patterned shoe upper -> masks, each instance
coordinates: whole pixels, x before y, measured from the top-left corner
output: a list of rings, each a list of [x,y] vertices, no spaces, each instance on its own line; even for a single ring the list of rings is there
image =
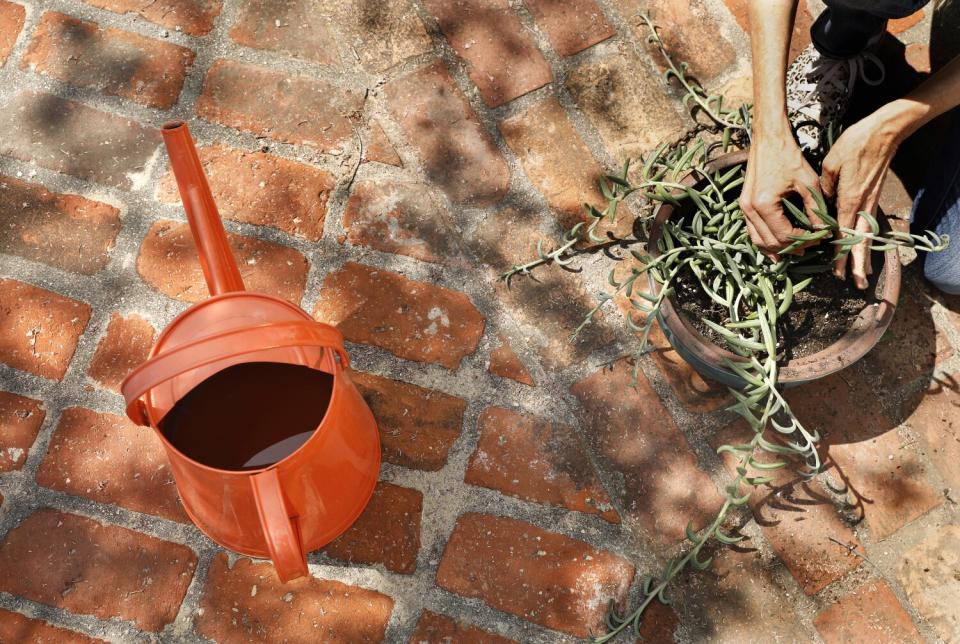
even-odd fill
[[[877,85],[883,82],[885,75],[884,65],[875,55],[865,52],[848,59],[838,59],[825,56],[810,44],[794,61],[788,69],[786,80],[786,100],[788,117],[795,130],[801,149],[807,151],[816,151],[820,149],[824,131],[832,126],[835,133],[849,105],[851,95],[858,78],[869,85]],[[867,74],[866,65],[869,61],[879,72],[873,79]]]

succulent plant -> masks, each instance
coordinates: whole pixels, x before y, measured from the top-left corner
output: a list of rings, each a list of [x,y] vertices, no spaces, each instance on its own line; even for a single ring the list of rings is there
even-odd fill
[[[892,230],[881,235],[879,223],[870,212],[857,214],[866,224],[864,232],[840,226],[821,194],[810,188],[818,207],[813,212],[823,224],[813,225],[807,213],[785,199],[784,209],[804,232],[775,260],[752,244],[738,200],[744,178],[744,164],[713,173],[707,166],[712,154],[749,142],[750,105],[728,109],[721,96],[708,94],[687,72],[686,65],[674,63],[651,20],[643,16],[651,32],[650,39],[667,62],[666,80],[678,82],[696,125],[681,141],[658,146],[632,174],[629,160],[619,173],[602,177],[599,188],[607,202],[602,209],[585,203],[588,218],[564,233],[558,245],[549,252],[537,245],[537,258],[502,274],[507,282],[547,263],[567,267],[580,256],[619,245],[637,261],[626,277],[617,278],[615,266],[608,275],[612,292],[605,293],[572,335],[576,336],[608,302],[620,295],[645,316],[640,324],[627,315],[627,323],[641,338],[634,352],[635,373],[639,366],[639,357],[650,350],[649,335],[664,300],[675,294],[674,283],[683,269],[693,274],[701,291],[726,312],[722,320],[703,320],[738,358],[724,364],[744,382],[742,388],[729,390],[735,401],[729,409],[742,416],[754,433],[748,442],[719,446],[718,453],[729,452],[736,460],[736,476],[724,489],[725,501],[713,521],[699,532],[689,523],[685,534],[690,544],[659,573],[645,578],[639,605],[625,614],[618,614],[612,600],[606,621],[608,631],[591,641],[606,642],[629,629],[638,636],[644,612],[653,600],[670,603],[666,591],[671,581],[688,566],[703,571],[713,559],[703,554],[709,543],[734,544],[744,538],[723,528],[734,509],[747,503],[754,488],[772,482],[768,472],[796,463],[801,474],[810,478],[820,471],[817,430],[805,428],[781,393],[777,373],[783,358],[778,321],[789,311],[795,295],[809,286],[815,273],[830,271],[836,253],[844,254],[861,241],[878,251],[904,246],[931,253],[945,248],[949,240],[930,232],[920,235]],[[646,241],[641,236],[611,240],[610,228],[627,208],[619,207],[627,198],[653,203],[685,204],[684,215],[664,222],[657,257],[636,248]],[[649,274],[659,287],[654,294],[642,286]],[[648,211],[640,223],[645,237],[654,211]],[[716,140],[709,142],[698,132],[710,131]],[[828,147],[835,134],[828,131],[823,138]],[[801,255],[791,253],[812,242]]]

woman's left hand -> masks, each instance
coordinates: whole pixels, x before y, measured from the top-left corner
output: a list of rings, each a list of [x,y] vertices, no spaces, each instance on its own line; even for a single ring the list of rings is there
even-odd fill
[[[841,227],[862,232],[869,232],[868,222],[856,214],[862,211],[875,214],[879,197],[885,177],[901,139],[901,130],[885,109],[881,108],[843,132],[824,159],[820,182],[824,196],[835,200],[838,220]],[[865,240],[835,260],[833,271],[838,278],[845,279],[848,262],[856,285],[860,289],[867,288],[867,278],[872,272],[870,257],[869,241]],[[841,253],[842,247],[837,246],[837,252]],[[847,236],[841,232],[838,237]]]

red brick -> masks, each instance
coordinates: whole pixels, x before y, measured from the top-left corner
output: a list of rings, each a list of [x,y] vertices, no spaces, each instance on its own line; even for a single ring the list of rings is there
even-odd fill
[[[364,154],[364,162],[375,162],[402,168],[402,161],[386,134],[378,124],[374,124],[370,129],[368,142]]]
[[[697,615],[698,632],[702,634],[698,641],[742,643],[759,641],[766,636],[777,642],[811,642],[813,637],[803,622],[807,619],[798,614],[792,594],[777,577],[782,567],[774,557],[758,552],[749,541],[736,548],[722,548],[711,554],[714,558],[711,566],[705,571],[679,575],[668,590],[668,596],[682,598],[687,614]],[[673,642],[672,632],[662,641]]]
[[[0,609],[0,642],[8,642],[12,644],[19,642],[35,644],[92,644],[101,643],[106,644],[104,640],[94,639],[75,632],[52,626],[40,620],[27,617],[4,609]]]
[[[668,51],[677,63],[684,62],[689,64],[691,73],[701,81],[707,83],[725,72],[736,61],[736,53],[730,43],[719,31],[716,18],[703,0],[679,3],[672,0],[653,0],[647,3],[640,0],[615,0],[615,4],[624,16],[630,16],[637,39],[646,44],[650,31],[646,24],[639,16],[640,11],[646,10],[656,25]],[[653,44],[646,45],[650,58],[659,69],[667,69],[662,56]],[[729,6],[731,0],[725,0]]]
[[[187,70],[194,63],[195,53],[187,48],[113,28],[102,29],[96,22],[84,21],[58,12],[46,12],[41,18],[28,48],[21,62],[21,67],[49,76],[75,87],[91,88],[104,94],[125,98],[150,107],[167,110],[176,103],[182,89]]]
[[[598,479],[593,466],[572,428],[568,426],[501,408],[489,407],[481,415],[479,421],[479,441],[467,467],[465,482],[485,487],[522,499],[600,516],[609,522],[620,523],[619,516]]]
[[[200,117],[248,132],[269,137],[283,143],[312,146],[326,153],[336,153],[353,146],[355,118],[363,107],[363,94],[332,85],[319,79],[258,66],[221,59],[215,62],[207,73],[202,93],[197,102],[196,113]]]
[[[467,62],[468,75],[477,87],[484,102],[491,107],[497,107],[552,81],[551,70],[530,35],[513,12],[507,0],[459,0],[452,2],[441,0],[424,0],[424,6],[437,20],[440,28],[457,54]]]
[[[343,534],[323,549],[329,556],[356,564],[382,564],[387,570],[404,574],[411,574],[416,570],[417,556],[420,546],[420,528],[423,496],[419,491],[383,482],[379,482],[366,508],[354,524]]]
[[[0,0],[0,67],[4,64],[17,39],[25,21],[25,8],[21,5],[4,0]]]
[[[475,351],[483,331],[484,319],[465,294],[428,283],[411,280],[402,275],[348,261],[342,268],[329,274],[324,281],[313,317],[340,328],[348,341],[378,346],[401,358],[423,362],[432,362],[457,370],[462,359]]]
[[[884,581],[874,581],[866,584],[816,615],[814,625],[827,644],[872,644],[876,642],[920,643],[924,641],[918,632],[912,621],[889,586]]]
[[[370,247],[386,252],[406,255],[427,262],[442,263],[449,258],[456,258],[457,233],[455,225],[431,188],[423,183],[385,179],[356,182],[345,210],[343,224],[346,230],[346,240],[353,244]]]
[[[527,0],[526,5],[534,16],[537,23],[546,33],[554,50],[562,56],[569,56],[585,49],[614,35],[616,30],[606,21],[602,11],[593,0],[567,0],[560,2],[553,0]]]
[[[938,382],[933,382],[910,417],[906,421],[916,434],[922,438],[926,447],[924,451],[937,469],[947,485],[953,489],[960,490],[960,394],[955,389]]]
[[[681,540],[689,520],[697,530],[713,520],[723,501],[711,479],[697,464],[697,460],[686,439],[641,372],[634,381],[631,367],[624,359],[608,368],[600,370],[571,387],[582,408],[581,415],[600,462],[623,475],[624,485],[620,500],[630,519],[638,521],[656,542],[666,545]]]
[[[923,20],[925,14],[923,9],[920,9],[906,17],[890,20],[887,25],[887,31],[893,34],[899,34],[908,30]]]
[[[408,644],[458,643],[456,644],[516,644],[515,640],[510,639],[494,634],[471,625],[456,621],[448,616],[424,610],[419,619],[415,630]]]
[[[536,331],[527,335],[526,341],[548,371],[587,360],[592,351],[615,339],[609,323],[612,319],[601,311],[575,340],[570,336],[596,304],[577,275],[547,266],[535,273],[535,279],[521,276],[508,283],[497,279],[498,275],[513,265],[525,263],[536,257],[536,242],[542,241],[545,249],[555,242],[541,232],[542,214],[519,208],[507,207],[485,216],[471,232],[470,247],[484,266],[497,296],[516,321]],[[504,230],[512,232],[504,236]]]
[[[783,562],[806,594],[812,595],[860,565],[861,561],[838,544],[830,541],[830,537],[857,547],[861,546],[859,539],[834,505],[826,488],[818,480],[806,481],[788,468],[771,471],[750,470],[750,476],[769,476],[774,479],[770,484],[753,491],[749,504],[754,516],[777,555]],[[748,441],[752,434],[744,422],[738,421],[712,437],[710,443],[715,449],[724,444],[738,444]],[[721,455],[731,475],[735,472],[736,459],[728,451]],[[763,462],[773,460],[768,454],[757,451],[757,459]]]
[[[467,404],[464,400],[441,392],[363,372],[351,372],[351,377],[370,407],[377,421],[381,439],[381,454],[384,461],[410,468],[429,471],[438,471],[445,465],[449,451],[461,433],[462,419]]]
[[[99,344],[88,371],[89,376],[109,389],[119,392],[121,382],[134,368],[147,359],[149,351],[155,341],[155,330],[151,324],[136,314],[124,317],[114,311],[104,337]]]
[[[153,224],[142,243],[137,263],[138,272],[148,283],[167,296],[187,302],[198,302],[209,296],[188,224],[163,220]],[[304,291],[308,267],[306,258],[294,249],[249,237],[228,233],[228,238],[247,290],[278,296],[298,304]]]
[[[904,57],[910,67],[917,72],[927,74],[931,73],[931,60],[929,48],[926,44],[916,43],[911,43],[905,48]]]
[[[184,523],[189,521],[181,506],[173,478],[161,443],[151,430],[134,425],[124,417],[96,412],[85,408],[76,407],[65,410],[54,433],[47,455],[38,471],[37,481],[40,485],[100,502],[118,505],[139,512],[152,514]]]
[[[120,228],[119,210],[109,205],[78,196],[52,193],[38,185],[0,176],[0,227],[4,232],[0,237],[0,251],[35,261],[46,263],[64,270],[91,275],[102,269],[109,261],[109,254]]]
[[[534,386],[535,382],[524,365],[517,356],[508,339],[501,335],[498,339],[499,344],[491,353],[488,371],[493,374],[504,378],[508,378],[529,386]]]
[[[161,0],[145,3],[140,0],[84,0],[89,4],[120,13],[136,13],[147,20],[171,29],[181,28],[187,34],[195,36],[206,35],[213,27],[214,21],[220,13],[222,6],[222,0]]]
[[[625,48],[609,56],[585,61],[569,72],[565,84],[577,105],[591,122],[619,166],[627,159],[636,160],[657,146],[661,141],[672,138],[686,127],[668,97],[663,81],[657,75],[637,72],[645,67],[637,52]]]
[[[412,56],[431,50],[430,39],[409,0],[384,0],[374,3],[356,3],[350,0],[329,0],[319,5],[308,0],[288,0],[281,4],[268,0],[256,0],[244,4],[240,16],[230,32],[231,39],[245,46],[275,51],[349,69],[358,63],[370,73],[383,72]],[[337,54],[341,44],[346,45],[345,59]],[[368,46],[375,41],[376,47]]]
[[[808,429],[820,431],[833,466],[831,474],[837,481],[850,488],[848,496],[857,506],[858,511],[865,516],[872,542],[880,540],[939,504],[940,498],[927,482],[924,470],[913,451],[906,445],[894,428],[896,424],[879,411],[874,391],[858,379],[856,373],[843,372],[787,392],[787,399],[796,414]],[[857,422],[851,425],[849,415],[851,409],[857,410]]]
[[[2,436],[2,447],[0,447],[0,472],[6,472],[20,469],[26,460],[27,455],[39,432],[45,416],[41,402],[0,390],[0,436]]]
[[[957,567],[960,560],[960,525],[948,519],[945,526],[943,521],[931,521],[921,529],[916,537],[907,542],[911,546],[909,550],[901,554],[895,572],[898,581],[910,603],[938,640],[948,642],[955,641],[960,628],[960,604],[957,600]]]
[[[101,619],[118,618],[134,622],[139,629],[158,632],[175,619],[197,563],[197,556],[188,548],[118,527],[102,525],[94,520],[49,509],[40,509],[10,531],[0,546],[0,568],[6,572],[0,578],[0,590],[80,614],[89,614]]]
[[[405,135],[419,153],[428,177],[445,191],[451,200],[459,204],[488,205],[500,200],[506,193],[510,180],[510,169],[475,113],[441,63],[436,63],[393,81],[385,87],[389,110],[398,121]]]
[[[91,309],[88,304],[27,284],[7,279],[0,279],[0,361],[11,367],[29,372],[45,378],[59,380],[63,378],[77,345],[90,317]]]
[[[603,172],[571,124],[557,99],[549,98],[531,106],[526,110],[503,121],[500,129],[507,143],[518,157],[529,179],[544,196],[551,209],[555,211],[562,226],[569,228],[578,222],[589,219],[583,208],[584,202],[597,206],[606,203],[596,183]]]
[[[316,242],[322,237],[329,197],[335,186],[334,177],[325,170],[258,151],[251,152],[222,145],[203,146],[198,151],[220,214],[228,219],[263,226],[269,226]],[[181,203],[180,195],[173,175],[169,172],[160,182],[157,193],[160,200],[169,203]]]
[[[26,161],[31,161],[45,168],[123,189],[137,189],[145,183],[160,142],[159,132],[128,119],[47,94],[27,91],[14,96],[0,113],[0,129],[5,133],[0,142],[0,153]]]
[[[625,597],[634,575],[634,568],[627,560],[608,552],[597,550],[587,544],[511,518],[471,513],[460,516],[448,542],[438,570],[436,584],[442,588],[470,598],[478,598],[490,606],[544,626],[582,637],[602,629],[608,600],[620,601]]]
[[[195,620],[197,631],[202,636],[224,644],[246,642],[316,642],[349,644],[382,641],[395,602],[389,597],[377,592],[328,580],[305,576],[284,584],[279,582],[272,566],[268,563],[257,564],[243,557],[231,565],[226,554],[220,553],[212,562],[199,613]]]

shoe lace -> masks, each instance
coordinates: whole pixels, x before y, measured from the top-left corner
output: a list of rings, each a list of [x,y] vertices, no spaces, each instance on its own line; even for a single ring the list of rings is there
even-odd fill
[[[871,52],[864,52],[848,59],[833,59],[822,56],[812,64],[808,77],[821,73],[819,80],[801,84],[801,88],[807,93],[795,108],[796,112],[804,113],[807,108],[818,106],[825,96],[850,95],[859,78],[867,85],[874,86],[881,84],[885,78],[885,67],[881,60]],[[878,73],[872,78],[867,72],[867,63],[873,64]]]

